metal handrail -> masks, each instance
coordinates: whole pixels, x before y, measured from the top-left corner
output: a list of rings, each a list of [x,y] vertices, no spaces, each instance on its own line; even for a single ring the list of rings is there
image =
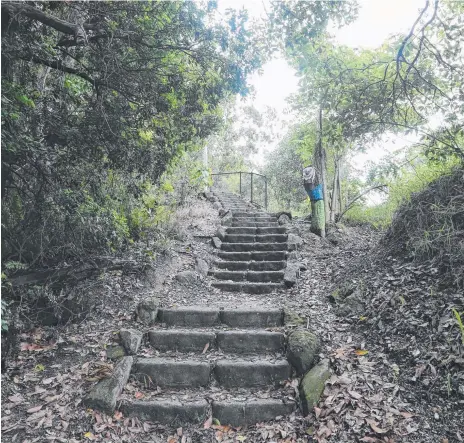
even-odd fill
[[[264,192],[265,194],[265,208],[267,211],[268,205],[267,180],[267,178],[265,175],[253,172],[235,171],[231,172],[226,172],[214,173],[210,174],[213,176],[228,175],[235,174],[239,174],[240,178],[239,184],[240,182],[240,195],[242,195],[242,174],[248,174],[251,176],[250,185],[251,186],[250,191],[250,200],[252,204],[253,202],[253,175],[256,175],[264,178],[264,182],[265,188]]]

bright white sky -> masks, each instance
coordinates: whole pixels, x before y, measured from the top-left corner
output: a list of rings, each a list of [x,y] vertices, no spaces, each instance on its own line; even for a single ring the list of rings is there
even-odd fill
[[[390,35],[408,32],[417,17],[420,10],[425,4],[425,0],[360,0],[360,9],[358,19],[350,25],[337,31],[334,27],[331,31],[339,43],[353,47],[374,48],[380,46]],[[282,125],[291,120],[291,116],[283,114],[286,107],[287,109],[286,99],[289,95],[297,90],[298,79],[295,72],[282,57],[269,62],[264,66],[262,75],[254,74],[250,80],[256,91],[255,97],[250,100],[255,107],[262,111],[268,106],[275,108],[280,116]],[[382,146],[370,149],[368,153],[357,155],[353,161],[354,166],[362,170],[367,160],[379,159],[382,155],[412,143],[415,140],[402,137],[393,143],[389,142],[382,143]],[[240,9],[244,7],[249,11],[250,17],[262,17],[264,13],[263,6],[268,0],[218,0],[219,11],[224,11],[228,8]],[[262,164],[265,160],[263,154],[267,151],[272,150],[274,146],[267,146],[260,149],[260,154],[254,156],[253,161],[258,164]]]

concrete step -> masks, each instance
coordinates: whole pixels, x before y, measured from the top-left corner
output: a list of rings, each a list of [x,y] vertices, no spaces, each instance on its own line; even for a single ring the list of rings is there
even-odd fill
[[[251,211],[237,212],[232,212],[232,216],[235,217],[253,217],[258,218],[265,217],[269,217],[269,215],[267,213],[263,212],[253,212],[250,210]]]
[[[236,222],[268,222],[272,223],[273,222],[277,222],[277,218],[275,217],[266,216],[256,217],[249,216],[243,217],[239,217],[233,216],[233,221]]]
[[[232,219],[232,227],[255,227],[259,228],[264,227],[279,227],[279,226],[277,222],[272,222],[244,221],[237,221],[237,219]]]
[[[287,251],[288,247],[287,243],[261,243],[256,242],[252,243],[222,243],[221,251],[230,252],[237,252],[260,251]]]
[[[296,403],[289,401],[285,402],[280,399],[253,399],[245,401],[213,401],[212,406],[212,414],[222,425],[239,426],[244,426],[262,422],[272,420],[279,416],[285,416],[291,414],[296,408]]]
[[[132,373],[141,383],[150,388],[158,387],[165,388],[192,388],[208,386],[212,375],[221,386],[228,388],[240,387],[275,386],[279,383],[290,378],[291,372],[291,367],[287,360],[283,359],[270,361],[264,359],[260,360],[224,359],[214,362],[193,359],[177,360],[169,358],[139,358],[132,368]]]
[[[148,332],[150,342],[152,347],[160,351],[170,351],[187,353],[194,352],[201,355],[208,344],[208,351],[219,349],[223,352],[230,353],[250,354],[259,353],[280,353],[284,351],[285,347],[285,335],[279,332],[256,330],[212,331],[200,331],[180,329],[154,329]]]
[[[217,281],[212,283],[212,286],[219,289],[230,292],[242,292],[252,294],[263,294],[270,293],[276,290],[281,289],[284,287],[282,283],[263,283],[241,282],[235,282]]]
[[[242,252],[234,252],[218,251],[218,257],[223,259],[227,261],[252,261],[250,260],[259,261],[279,261],[286,260],[287,256],[287,251],[264,251]]]
[[[279,332],[265,331],[223,331],[217,333],[217,346],[221,351],[229,353],[279,353],[284,351],[285,347],[285,335]]]
[[[285,380],[289,379],[291,374],[291,368],[287,360],[277,360],[273,362],[262,360],[257,361],[237,360],[225,360],[217,360],[214,370],[214,375],[219,384],[227,388],[242,387],[250,387],[272,385],[276,385]]]
[[[212,271],[211,273],[216,279],[221,280],[228,280],[240,282],[248,281],[251,282],[278,282],[283,280],[284,275],[284,271],[240,271],[223,270],[219,271]]]
[[[265,309],[257,307],[252,307],[241,309],[222,308],[218,307],[212,308],[208,308],[201,306],[191,306],[193,307],[169,308],[160,308],[158,315],[159,322],[166,324],[167,326],[184,327],[206,327],[217,326],[221,324],[238,328],[261,328],[283,326],[283,311],[280,309]],[[191,319],[195,320],[193,324],[187,322]]]
[[[257,230],[257,235],[279,234],[287,234],[287,228],[278,225],[274,227],[258,227]]]
[[[258,307],[250,307],[252,308],[232,309],[225,309],[221,311],[221,322],[229,327],[240,328],[258,328],[279,327],[284,325],[283,309],[274,308],[272,309]]]
[[[216,333],[209,331],[181,330],[173,330],[155,329],[148,332],[150,344],[156,349],[162,351],[196,352],[201,352],[205,349],[205,345],[209,345],[208,349],[216,348],[216,342],[217,338]]]
[[[166,358],[139,358],[133,366],[132,373],[140,382],[152,387],[173,387],[177,388],[196,387],[207,386],[210,380],[211,368],[210,363],[206,361],[188,360],[178,361]]]
[[[121,410],[126,417],[136,417],[140,420],[146,420],[175,428],[188,424],[203,424],[209,415],[210,407],[209,403],[205,398],[192,401],[167,399],[143,401],[139,400],[133,401],[124,401],[121,405]],[[296,404],[292,401],[280,399],[268,399],[252,398],[245,401],[215,401],[211,402],[212,416],[220,422],[222,426],[228,425],[237,427],[250,425],[272,420],[279,416],[290,415],[296,408]]]
[[[122,403],[121,410],[126,417],[136,417],[140,420],[148,420],[165,425],[174,426],[178,426],[190,423],[198,424],[205,421],[209,412],[209,404],[206,398],[189,402],[184,401],[170,400],[134,401],[126,401]]]
[[[225,237],[225,242],[236,243],[251,243],[255,242],[264,243],[274,243],[278,242],[281,243],[286,242],[288,238],[288,234],[274,234],[260,235],[238,234],[231,234],[227,233]]]
[[[288,230],[284,227],[259,227],[261,228],[253,227],[228,227],[226,231],[227,234],[236,235],[240,234],[247,235],[258,235],[279,234],[286,234]]]
[[[224,269],[232,271],[249,270],[254,271],[277,271],[282,270],[286,268],[286,261],[264,261],[258,262],[250,261],[252,262],[243,261],[245,262],[235,261],[217,261],[215,264],[217,268]]]
[[[212,308],[201,306],[195,306],[191,307],[181,307],[173,309],[167,309],[163,308],[158,310],[158,321],[169,326],[206,327],[214,326],[220,323],[219,308]]]

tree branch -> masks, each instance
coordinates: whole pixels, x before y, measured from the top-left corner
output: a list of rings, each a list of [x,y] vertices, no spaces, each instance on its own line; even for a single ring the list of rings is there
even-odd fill
[[[389,185],[383,184],[379,185],[376,185],[367,189],[357,196],[350,202],[339,216],[338,221],[340,221],[345,213],[350,209],[351,209],[354,203],[363,196],[373,190],[378,189],[382,189],[388,186]]]
[[[25,3],[2,3],[2,9],[6,10],[13,15],[19,15],[21,14],[38,21],[57,30],[58,31],[67,34],[77,36],[82,33],[79,25],[68,22],[47,14],[40,10]]]
[[[102,85],[104,84],[94,79],[85,73],[77,69],[69,67],[70,66],[63,65],[62,61],[57,60],[53,61],[48,60],[35,56],[31,56],[33,55],[28,56],[22,55],[24,56],[19,56],[20,59],[43,65],[64,72],[75,75],[89,82],[95,87],[98,85]]]

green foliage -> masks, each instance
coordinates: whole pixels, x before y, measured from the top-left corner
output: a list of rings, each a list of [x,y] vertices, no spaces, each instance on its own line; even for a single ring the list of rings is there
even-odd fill
[[[400,168],[394,170],[394,174],[388,175],[382,175],[379,171],[376,180],[388,184],[388,196],[384,202],[376,205],[367,206],[361,203],[354,206],[346,212],[345,218],[353,223],[363,223],[370,224],[377,228],[385,228],[390,225],[396,212],[402,204],[409,202],[414,194],[423,190],[430,184],[442,176],[449,174],[459,163],[457,159],[452,157],[443,163],[429,161],[423,157],[416,157],[414,161],[408,162]]]
[[[225,97],[235,94],[247,95],[246,77],[260,66],[262,59],[251,43],[255,37],[248,29],[246,12],[228,11],[225,18],[218,15],[213,6],[194,2],[143,2],[2,3],[2,21],[5,25],[2,44],[2,262],[52,266],[60,260],[92,254],[120,253],[136,240],[155,241],[174,208],[207,182],[207,175],[198,164],[185,164],[186,174],[181,174],[175,166],[185,153],[196,151],[220,124],[221,104]],[[187,180],[180,185],[177,181],[181,176]]]
[[[461,334],[461,338],[463,346],[464,344],[464,324],[461,317],[460,313],[454,308],[452,308],[452,311],[455,317],[457,323],[459,327]]]

